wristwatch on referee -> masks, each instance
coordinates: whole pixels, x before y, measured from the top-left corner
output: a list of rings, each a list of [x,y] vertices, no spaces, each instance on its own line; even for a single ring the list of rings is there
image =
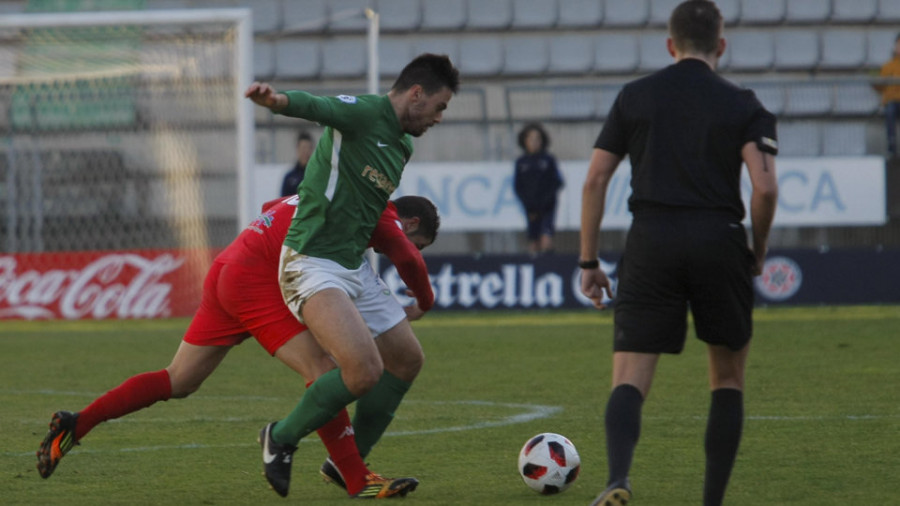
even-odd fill
[[[591,260],[579,260],[578,265],[579,269],[595,269],[599,268],[599,260],[595,258]]]

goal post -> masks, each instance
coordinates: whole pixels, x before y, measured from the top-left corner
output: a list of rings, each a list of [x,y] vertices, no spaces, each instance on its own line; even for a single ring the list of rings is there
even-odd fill
[[[252,15],[249,9],[174,10],[21,14],[0,16],[0,110],[0,205],[3,251],[9,253],[107,249],[223,247],[258,213],[251,201],[254,159],[254,106],[241,95],[252,81]]]

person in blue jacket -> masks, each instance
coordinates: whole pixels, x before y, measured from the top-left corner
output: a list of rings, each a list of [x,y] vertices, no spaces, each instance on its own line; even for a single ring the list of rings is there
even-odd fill
[[[529,243],[529,251],[534,254],[552,252],[558,191],[563,187],[563,180],[555,157],[547,151],[550,141],[548,134],[539,123],[529,123],[518,133],[518,143],[525,153],[515,161],[514,190],[523,207],[527,222],[527,235]]]

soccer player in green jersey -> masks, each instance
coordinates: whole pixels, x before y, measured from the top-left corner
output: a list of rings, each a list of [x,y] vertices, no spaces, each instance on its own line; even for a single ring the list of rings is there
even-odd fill
[[[283,298],[294,314],[311,329],[317,340],[340,367],[319,377],[307,390],[294,410],[284,419],[268,424],[260,433],[266,479],[282,497],[288,494],[292,457],[299,440],[332,419],[345,406],[366,394],[365,401],[381,403],[387,416],[369,422],[373,426],[362,439],[357,428],[357,442],[363,455],[386,429],[392,414],[421,368],[425,357],[403,311],[392,311],[382,302],[387,295],[376,285],[365,282],[364,270],[372,268],[362,259],[368,239],[392,192],[397,188],[404,166],[414,152],[410,136],[418,137],[439,121],[459,83],[458,71],[445,55],[421,54],[402,70],[387,95],[320,97],[301,91],[278,92],[266,83],[253,83],[244,96],[276,113],[318,122],[325,127],[298,191],[300,201],[282,250],[279,277]],[[379,316],[363,319],[361,312]]]

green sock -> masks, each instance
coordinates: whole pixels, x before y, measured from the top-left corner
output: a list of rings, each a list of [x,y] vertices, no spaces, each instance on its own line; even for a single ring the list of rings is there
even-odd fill
[[[272,437],[275,443],[295,445],[304,437],[329,421],[342,409],[357,398],[349,391],[341,378],[340,369],[333,369],[320,377],[308,388],[295,408],[286,418],[278,422],[272,429]]]
[[[373,447],[384,433],[394,417],[394,413],[406,393],[411,388],[411,383],[404,381],[385,371],[376,386],[358,400],[352,425],[354,429],[357,446],[361,457],[365,459]]]

